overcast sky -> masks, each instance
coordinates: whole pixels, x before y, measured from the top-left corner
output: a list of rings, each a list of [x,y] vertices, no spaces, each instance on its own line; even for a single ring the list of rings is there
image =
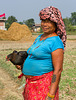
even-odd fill
[[[70,17],[72,12],[76,12],[76,0],[0,0],[0,16],[3,12],[4,13],[6,14],[6,18],[7,18],[12,15],[15,16],[19,23],[19,21],[21,21],[26,20],[32,18],[35,20],[35,23],[40,23],[39,15],[39,11],[44,8],[49,6],[53,6],[56,7],[61,11],[62,15],[63,18]]]

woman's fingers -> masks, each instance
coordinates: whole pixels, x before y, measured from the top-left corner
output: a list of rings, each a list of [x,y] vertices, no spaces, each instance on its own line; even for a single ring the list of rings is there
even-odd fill
[[[19,65],[15,65],[17,69],[21,70],[21,66]]]

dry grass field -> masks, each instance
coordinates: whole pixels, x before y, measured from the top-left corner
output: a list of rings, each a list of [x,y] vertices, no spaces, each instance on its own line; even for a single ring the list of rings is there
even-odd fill
[[[28,42],[10,41],[0,41],[0,100],[23,100],[22,94],[23,88],[19,89],[22,84],[25,83],[25,78],[24,78],[20,80],[17,79],[17,77],[21,72],[16,69],[14,65],[9,62],[7,62],[5,58],[6,58],[6,56],[14,50],[26,50],[30,47],[33,42],[33,41],[30,42],[26,41]],[[64,59],[63,70],[60,83],[60,99],[58,100],[76,100],[76,35],[72,36],[68,36],[67,44],[66,46],[66,50],[64,55]],[[38,36],[33,36],[36,37]]]

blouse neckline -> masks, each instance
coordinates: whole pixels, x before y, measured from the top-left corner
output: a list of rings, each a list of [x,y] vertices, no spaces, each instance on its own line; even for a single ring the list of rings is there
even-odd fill
[[[42,33],[39,38],[39,41],[43,41],[49,38],[56,37],[58,37],[58,35],[56,36],[52,36],[45,39],[41,40],[40,39],[42,35]]]

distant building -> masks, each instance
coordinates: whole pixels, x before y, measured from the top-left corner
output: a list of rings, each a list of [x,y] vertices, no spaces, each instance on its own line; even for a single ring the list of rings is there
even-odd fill
[[[33,28],[35,32],[39,32],[40,30],[41,24],[36,24],[32,26],[34,27]]]
[[[6,30],[5,27],[5,23],[6,19],[0,19],[0,30]]]

